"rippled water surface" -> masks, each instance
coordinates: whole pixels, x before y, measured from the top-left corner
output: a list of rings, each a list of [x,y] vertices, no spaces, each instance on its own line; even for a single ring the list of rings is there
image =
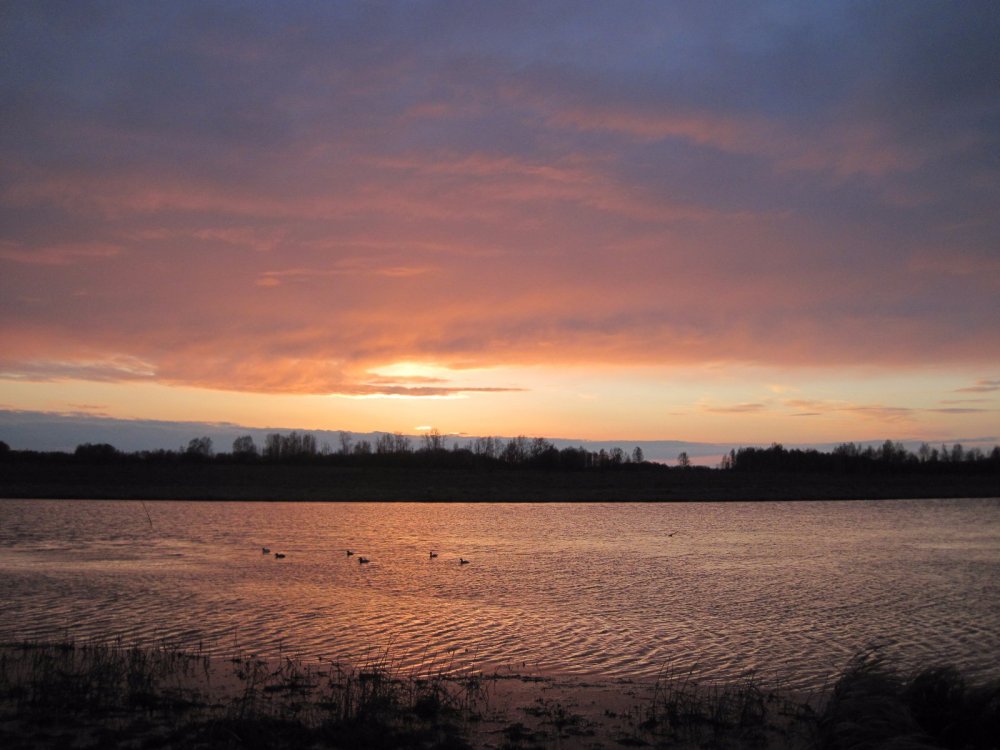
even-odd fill
[[[665,669],[693,671],[707,678],[730,678],[750,669],[798,688],[822,687],[857,649],[878,641],[909,665],[945,660],[976,676],[995,675],[1000,638],[1000,501],[995,500],[761,503],[595,504],[405,504],[146,502],[128,502],[0,500],[0,640],[123,636],[128,640],[196,645],[221,655],[239,649],[265,655],[281,653],[358,661],[386,647],[402,668],[473,662],[486,668],[644,678]],[[287,555],[282,560],[261,553],[262,545]]]

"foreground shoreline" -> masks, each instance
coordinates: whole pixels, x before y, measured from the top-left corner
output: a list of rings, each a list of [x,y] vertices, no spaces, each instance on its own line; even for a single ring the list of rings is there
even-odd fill
[[[493,502],[619,502],[898,499],[1000,497],[1000,476],[995,474],[753,473],[703,469],[648,471],[480,471],[422,468],[360,468],[316,465],[238,465],[185,463],[163,464],[62,464],[24,461],[0,464],[0,497],[24,499],[67,499],[365,501]]]
[[[475,670],[397,674],[386,656],[352,668],[327,661],[309,665],[292,659],[264,660],[240,652],[227,659],[162,647],[127,646],[119,641],[0,644],[0,744],[6,748],[161,748],[184,747],[266,748],[436,748],[443,750],[558,748],[611,748],[649,746],[684,748],[861,748],[902,741],[910,748],[964,747],[988,749],[1000,733],[1000,681],[972,687],[952,668],[931,668],[903,677],[873,649],[854,657],[829,689],[818,695],[798,696],[771,689],[750,674],[731,684],[699,684],[690,674],[666,675],[651,681],[609,680],[481,673]]]

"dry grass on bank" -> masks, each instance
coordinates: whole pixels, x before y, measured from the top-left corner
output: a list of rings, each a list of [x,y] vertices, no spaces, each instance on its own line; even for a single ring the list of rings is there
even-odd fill
[[[896,672],[874,651],[857,656],[827,696],[810,701],[794,700],[749,677],[730,685],[701,685],[686,675],[666,674],[649,683],[561,680],[516,675],[486,676],[471,669],[434,668],[423,674],[401,676],[384,653],[352,669],[327,661],[311,667],[290,659],[268,662],[243,654],[224,660],[164,647],[138,647],[115,643],[12,644],[0,647],[0,747],[16,750],[30,748],[268,748],[394,748],[527,750],[537,748],[822,748],[833,750],[872,748],[996,748],[1000,732],[1000,684],[969,686],[955,670],[939,667],[906,678]]]

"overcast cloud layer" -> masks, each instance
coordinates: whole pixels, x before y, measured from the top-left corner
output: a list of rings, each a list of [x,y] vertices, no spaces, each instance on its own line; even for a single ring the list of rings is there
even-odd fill
[[[4,2],[0,29],[0,374],[11,380],[145,381],[262,392],[447,395],[460,387],[443,379],[375,375],[369,370],[401,361],[429,361],[453,369],[515,365],[748,363],[780,367],[963,365],[993,378],[1000,355],[1000,10],[994,2],[559,3],[383,2],[30,2]],[[501,392],[518,384],[491,382],[461,390]]]

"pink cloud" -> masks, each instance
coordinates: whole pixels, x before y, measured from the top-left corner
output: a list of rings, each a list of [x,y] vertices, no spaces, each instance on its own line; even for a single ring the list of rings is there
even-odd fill
[[[57,266],[93,260],[112,258],[122,253],[122,246],[98,242],[63,243],[33,247],[29,247],[21,243],[0,240],[0,259],[16,263],[49,266]]]
[[[928,252],[918,254],[909,261],[909,268],[916,273],[968,277],[978,277],[980,281],[1000,291],[1000,258],[984,255],[976,255],[958,250],[948,250],[940,249],[936,255]]]
[[[0,258],[15,266],[2,289],[10,302],[0,329],[6,340],[17,329],[37,332],[31,356],[8,350],[7,359],[22,376],[41,377],[47,362],[109,378],[121,353],[150,364],[151,373],[170,382],[270,391],[317,392],[368,387],[360,374],[366,366],[413,358],[467,367],[572,363],[681,364],[730,361],[778,366],[910,365],[932,361],[993,363],[1000,354],[988,298],[971,294],[972,304],[935,310],[935,302],[991,282],[991,266],[972,253],[948,250],[940,263],[954,270],[943,282],[932,252],[894,239],[892,246],[847,219],[826,225],[789,210],[723,204],[688,194],[671,182],[632,174],[630,143],[583,147],[579,135],[610,133],[641,144],[669,138],[767,159],[770,168],[878,176],[916,168],[911,153],[893,149],[883,129],[834,123],[813,134],[759,115],[743,118],[689,108],[676,115],[620,105],[589,106],[533,99],[516,90],[510,97],[543,118],[540,139],[554,138],[559,147],[522,152],[470,145],[375,148],[365,140],[331,141],[321,128],[247,166],[236,148],[188,171],[140,163],[85,171],[21,167],[8,182],[2,200],[6,207],[64,209],[63,237],[46,245],[6,240]],[[387,118],[388,141],[404,135],[394,129],[406,118],[451,116],[444,107]],[[101,260],[99,276],[81,261]],[[74,238],[78,220],[86,239]]]
[[[562,108],[556,107],[547,120],[552,127],[611,132],[643,141],[656,141],[675,138],[733,153],[760,156],[771,160],[777,169],[830,172],[839,177],[859,175],[882,176],[892,172],[913,170],[929,159],[931,155],[905,149],[898,144],[890,133],[875,123],[833,122],[817,130],[798,131],[784,122],[758,115],[738,117],[707,111],[650,112],[624,106],[612,109],[602,105],[572,105]]]

